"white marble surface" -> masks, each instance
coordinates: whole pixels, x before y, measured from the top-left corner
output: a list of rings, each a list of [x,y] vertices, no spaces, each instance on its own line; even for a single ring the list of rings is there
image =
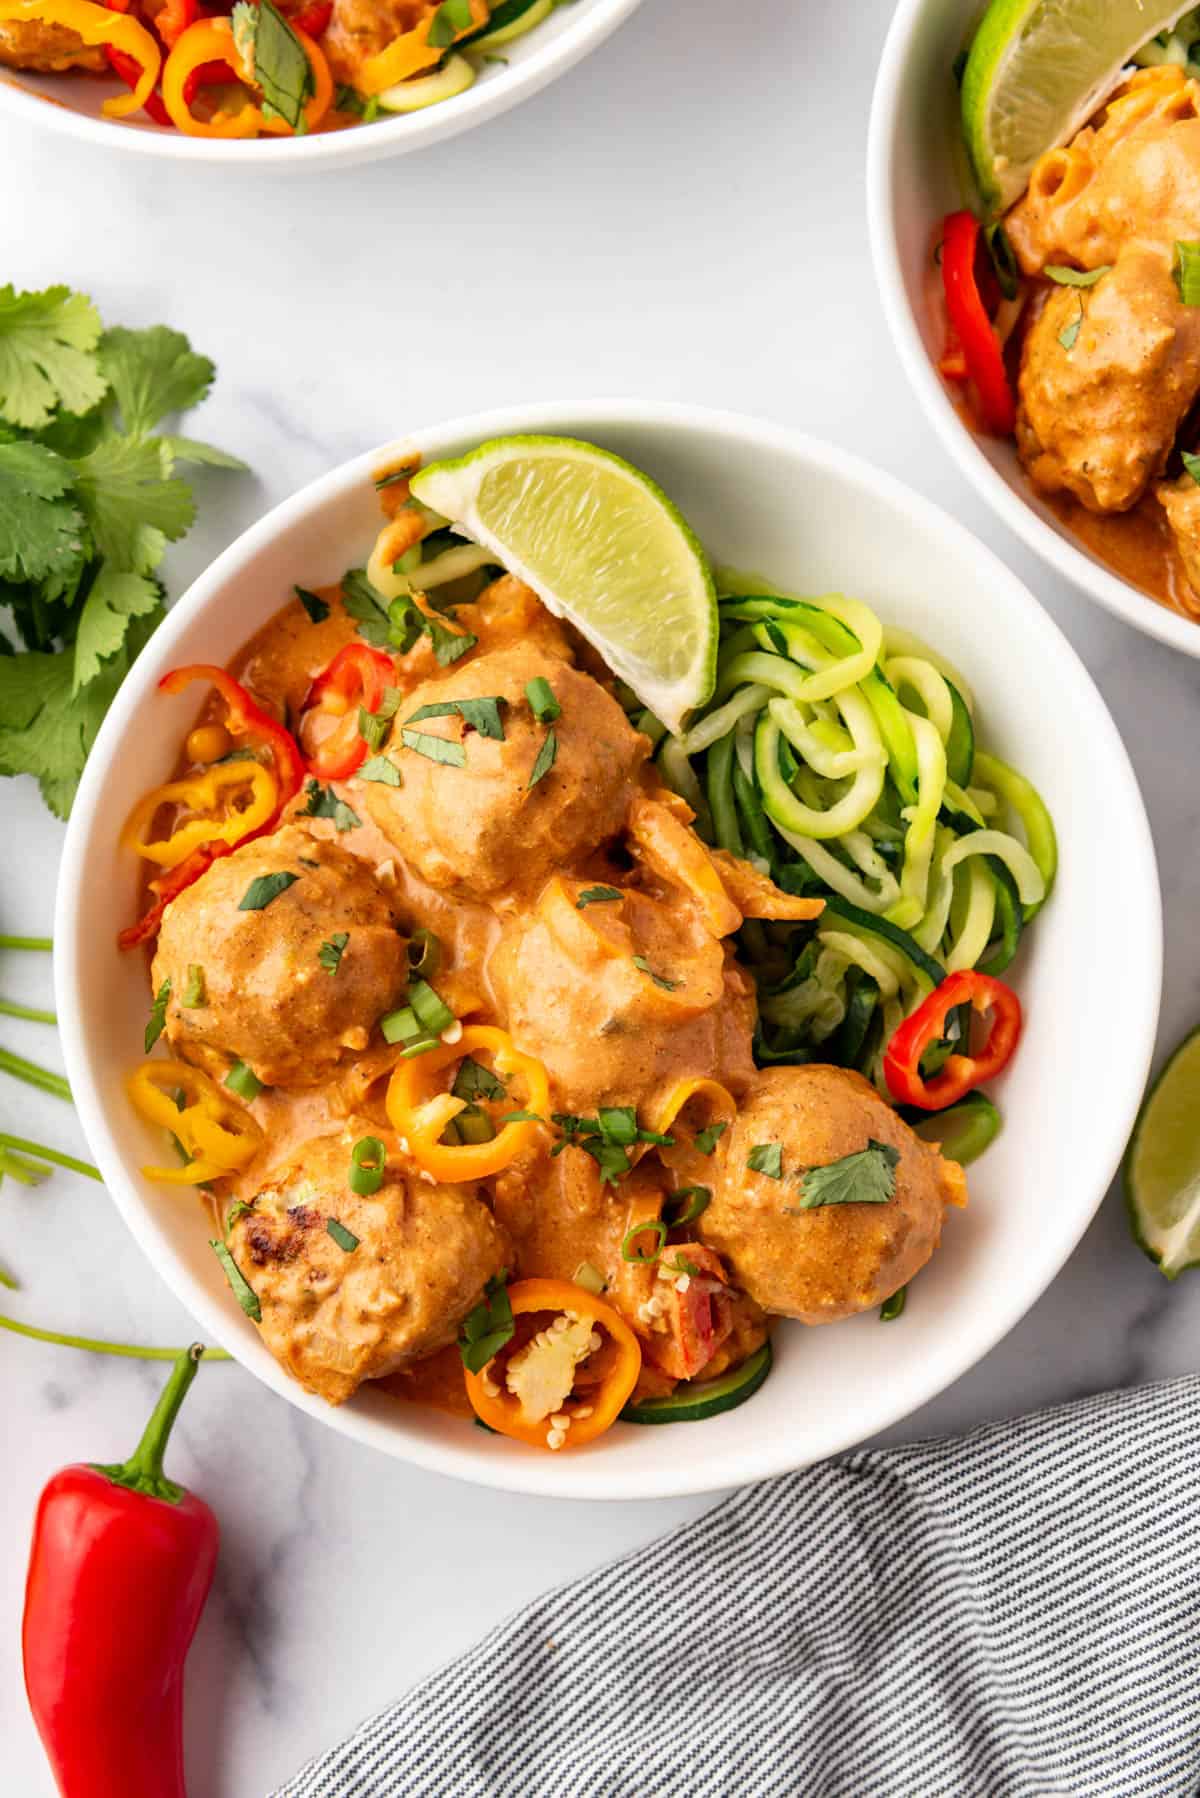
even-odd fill
[[[1162,865],[1168,944],[1163,1046],[1200,1015],[1200,966],[1193,921],[1200,884],[1200,804],[1194,772],[1200,668],[1118,624],[1053,578],[985,514],[919,418],[886,338],[870,272],[863,211],[864,138],[870,87],[890,8],[886,0],[823,8],[775,0],[732,9],[726,0],[647,0],[639,15],[591,60],[516,114],[414,158],[296,184],[87,155],[65,141],[0,127],[0,276],[33,288],[58,279],[91,290],[107,320],[181,325],[220,365],[217,389],[194,429],[247,457],[257,479],[202,478],[203,521],[171,561],[174,591],[265,507],[350,453],[439,416],[522,399],[632,393],[710,402],[799,424],[886,465],[957,513],[1016,567],[1070,634],[1111,704],[1144,785]],[[557,1505],[471,1490],[384,1460],[323,1430],[228,1366],[204,1371],[177,1430],[172,1471],[215,1502],[224,1528],[219,1576],[189,1665],[187,1737],[192,1798],[257,1795],[536,1591],[670,1527],[706,1501],[615,1507]],[[1118,1195],[1110,1194],[1074,1260],[1030,1316],[987,1360],[894,1434],[937,1432],[1061,1397],[1191,1369],[1200,1345],[1195,1276],[1169,1289],[1128,1242]],[[17,1637],[26,1544],[36,1493],[53,1468],[72,1458],[114,1459],[134,1443],[162,1371],[4,1337],[0,1352],[6,1476],[0,1487],[0,1784],[16,1798],[45,1798],[52,1791],[21,1692]],[[185,1342],[190,1326],[94,1184],[63,1175],[32,1194],[8,1184],[0,1197],[0,1255],[23,1281],[6,1308],[27,1320],[119,1339]],[[46,931],[62,834],[26,783],[1,784],[0,929]],[[87,1153],[68,1107],[8,1082],[0,1090],[0,1124]],[[13,956],[0,969],[0,992],[48,995],[49,966]],[[53,1032],[2,1020],[0,1041],[54,1063]],[[1071,1079],[1071,1018],[1062,1018],[1063,1079]],[[1100,978],[1121,978],[1118,943]]]

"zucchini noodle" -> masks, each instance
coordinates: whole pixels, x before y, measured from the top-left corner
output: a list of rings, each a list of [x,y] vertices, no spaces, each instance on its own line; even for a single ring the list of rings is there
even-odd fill
[[[861,601],[833,593],[807,598],[781,593],[763,580],[719,575],[720,638],[714,696],[679,737],[665,736],[656,755],[663,779],[695,809],[705,838],[752,863],[792,894],[825,896],[826,911],[809,922],[752,921],[741,928],[740,953],[759,987],[759,1063],[825,1060],[856,1068],[885,1092],[882,1056],[895,1029],[950,972],[980,967],[999,971],[1017,954],[1023,926],[1046,899],[1058,863],[1053,824],[1037,792],[1022,775],[978,746],[971,686],[951,662],[916,637],[886,625]]]

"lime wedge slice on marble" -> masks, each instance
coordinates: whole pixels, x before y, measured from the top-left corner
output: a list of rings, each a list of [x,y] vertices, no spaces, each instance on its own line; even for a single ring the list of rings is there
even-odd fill
[[[1144,1100],[1125,1161],[1125,1190],[1135,1239],[1169,1278],[1200,1262],[1200,1031],[1198,1027],[1176,1049]]]
[[[1047,150],[1070,139],[1100,105],[1135,52],[1187,12],[1190,6],[1153,0],[992,0],[971,44],[963,76],[961,98],[963,133],[981,195],[991,212],[1003,212],[1023,194],[1035,161]]]
[[[551,612],[568,620],[594,645],[610,668],[672,732],[678,733],[685,715],[712,696],[719,622],[712,574],[699,542],[675,506],[647,475],[608,451],[578,440],[551,436],[515,436],[488,441],[461,458],[432,463],[411,478],[412,494],[491,552],[512,573],[528,583]]]

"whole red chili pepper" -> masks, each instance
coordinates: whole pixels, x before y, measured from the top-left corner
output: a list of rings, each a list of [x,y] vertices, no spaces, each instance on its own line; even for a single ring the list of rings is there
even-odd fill
[[[883,1069],[889,1090],[898,1102],[934,1112],[956,1103],[977,1086],[1001,1071],[1015,1053],[1022,1027],[1022,1009],[1016,993],[1001,980],[975,971],[951,973],[896,1030],[885,1049]],[[920,1061],[928,1049],[944,1035],[949,1012],[966,1003],[981,1014],[990,1011],[992,1019],[985,1044],[975,1054],[951,1053],[939,1072],[927,1082],[920,1072]]]
[[[299,750],[290,732],[256,704],[244,687],[217,665],[189,665],[171,671],[159,681],[160,690],[174,695],[198,678],[207,679],[218,689],[227,706],[226,726],[235,734],[258,738],[271,752],[277,786],[277,802],[272,817],[234,843],[215,842],[203,845],[160,880],[150,883],[157,896],[155,904],[135,923],[118,934],[119,947],[130,948],[149,939],[156,933],[167,905],[205,872],[214,860],[275,829],[284,806],[298,793],[304,781],[304,767]]]
[[[186,1798],[182,1744],[182,1686],[184,1662],[211,1584],[218,1551],[219,1525],[208,1504],[164,1476],[163,1455],[172,1426],[204,1349],[195,1343],[180,1355],[132,1458],[120,1466],[70,1465],[54,1475],[42,1493],[35,1521],[23,1621],[24,1676],[31,1709],[63,1798]]]
[[[1003,352],[979,288],[975,270],[980,232],[979,221],[967,210],[948,215],[943,224],[942,277],[949,320],[963,358],[966,374],[974,385],[985,430],[1001,436],[1011,435],[1015,425],[1015,404],[1004,361]]]
[[[374,715],[380,707],[387,687],[395,678],[395,664],[390,656],[357,640],[344,646],[312,683],[302,709],[299,731],[303,742],[306,718],[325,713],[341,720],[313,749],[307,760],[307,771],[321,780],[348,779],[366,759],[368,745],[358,729],[358,708]]]

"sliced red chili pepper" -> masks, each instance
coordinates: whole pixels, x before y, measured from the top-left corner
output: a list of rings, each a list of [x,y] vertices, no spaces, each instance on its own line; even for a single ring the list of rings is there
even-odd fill
[[[195,21],[199,11],[197,0],[167,0],[153,19],[154,27],[169,50],[187,27]]]
[[[1015,404],[1000,345],[978,285],[975,266],[981,226],[973,214],[965,210],[948,215],[943,224],[942,275],[949,321],[960,345],[968,376],[975,387],[984,428],[998,435],[1011,435],[1015,425]]]
[[[655,1293],[666,1302],[661,1315],[667,1330],[648,1333],[643,1339],[644,1355],[675,1380],[697,1378],[732,1332],[733,1315],[725,1270],[715,1252],[699,1243],[688,1242],[665,1246],[658,1261],[672,1279],[656,1282]]]
[[[934,1112],[956,1103],[976,1087],[1003,1070],[1016,1050],[1022,1027],[1022,1010],[1016,993],[1001,980],[971,970],[950,974],[895,1031],[884,1054],[884,1074],[889,1089],[896,1101]],[[926,1082],[919,1069],[922,1056],[944,1035],[947,1017],[957,1006],[966,1004],[981,1014],[990,1011],[992,1020],[985,1043],[976,1054],[952,1053],[936,1076]]]
[[[270,818],[233,844],[217,840],[203,845],[160,880],[151,883],[157,902],[135,923],[118,934],[119,947],[131,948],[155,935],[167,905],[205,872],[214,860],[273,830],[285,805],[300,791],[304,778],[304,764],[292,734],[255,703],[245,688],[219,666],[198,664],[175,669],[159,680],[160,690],[175,695],[196,679],[206,679],[217,688],[227,706],[226,726],[235,734],[250,736],[262,742],[271,752],[278,792],[276,807]]]
[[[395,679],[395,664],[388,655],[359,641],[345,645],[322,673],[315,678],[303,705],[299,730],[302,742],[314,741],[306,763],[308,773],[324,781],[349,778],[366,759],[368,745],[358,730],[358,710],[377,713],[386,689]],[[317,714],[338,719],[336,725],[317,741],[306,735],[306,726]]]

